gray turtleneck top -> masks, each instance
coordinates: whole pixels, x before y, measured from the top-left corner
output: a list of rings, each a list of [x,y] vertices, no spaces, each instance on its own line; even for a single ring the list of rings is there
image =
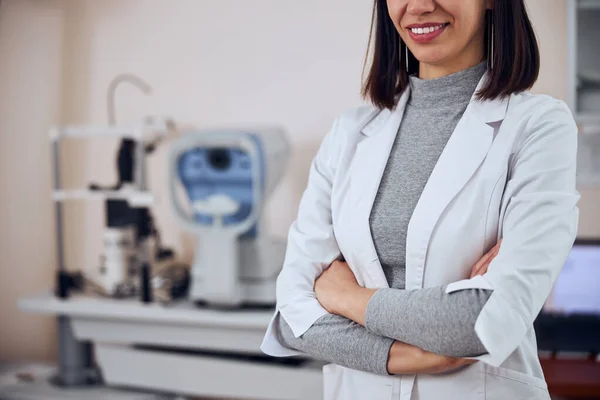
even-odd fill
[[[322,317],[300,337],[296,338],[285,320],[280,315],[278,327],[280,339],[287,346],[321,359],[351,368],[387,376],[388,351],[395,339],[435,353],[455,357],[470,357],[487,353],[474,331],[475,321],[492,291],[472,289],[446,294],[443,286],[411,291],[405,291],[405,252],[408,223],[425,185],[447,142],[464,112],[486,68],[484,62],[471,68],[433,80],[423,80],[413,76],[409,77],[411,93],[374,202],[370,217],[370,226],[377,253],[390,288],[378,290],[369,301],[365,317],[365,327],[340,316],[329,314]]]

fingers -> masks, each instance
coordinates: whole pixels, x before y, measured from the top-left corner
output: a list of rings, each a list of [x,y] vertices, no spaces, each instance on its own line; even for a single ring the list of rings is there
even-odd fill
[[[485,264],[492,255],[493,253],[494,252],[490,251],[484,255],[473,267],[471,273],[472,274],[473,274],[478,270],[482,267],[481,266]]]
[[[490,256],[486,258],[485,262],[484,262],[477,266],[477,268],[472,271],[470,278],[472,278],[475,276],[482,275],[486,273],[489,265],[497,253],[498,252],[492,252],[494,253],[490,253]]]
[[[475,276],[486,274],[488,267],[496,255],[498,253],[492,253],[490,257],[487,258],[485,262],[480,265],[472,272],[471,273],[471,278]]]
[[[492,260],[496,257],[499,252],[502,241],[502,239],[475,264],[472,270],[470,277],[471,279],[475,276],[482,275],[486,273],[488,267]]]
[[[479,270],[484,266],[485,266],[488,261],[493,257],[495,249],[495,247],[494,247],[483,256],[473,267],[471,273],[471,278],[476,275]]]
[[[501,241],[492,249],[491,253],[490,251],[491,255],[486,262],[481,265],[479,269],[475,272],[475,276],[480,275],[482,275],[486,273],[490,264],[494,258],[498,255],[500,248]]]
[[[430,373],[441,373],[448,372],[473,363],[466,359],[462,358],[457,358],[442,356],[438,356],[438,361],[433,363],[430,369]]]

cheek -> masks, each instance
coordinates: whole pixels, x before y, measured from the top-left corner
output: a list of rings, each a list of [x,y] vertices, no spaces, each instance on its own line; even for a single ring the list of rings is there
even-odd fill
[[[387,0],[387,4],[388,12],[390,18],[393,22],[395,27],[396,27],[397,31],[401,31],[401,21],[405,12],[408,0]]]
[[[436,0],[436,3],[439,8],[441,8],[448,13],[458,16],[464,14],[466,17],[473,16],[478,13],[478,11],[487,7],[488,0]]]
[[[468,38],[479,29],[485,15],[486,0],[437,0],[437,5],[453,18],[454,34],[458,37],[463,37]]]

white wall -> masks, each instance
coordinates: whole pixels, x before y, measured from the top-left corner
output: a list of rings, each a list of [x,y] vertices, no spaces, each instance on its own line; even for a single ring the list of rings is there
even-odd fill
[[[269,226],[276,235],[284,235],[296,211],[310,161],[334,117],[343,110],[359,103],[360,76],[371,14],[370,1],[308,0],[297,2],[274,0],[175,0],[63,0],[64,12],[46,8],[33,0],[8,0],[0,12],[0,59],[11,58],[11,67],[0,72],[0,84],[12,88],[0,90],[0,120],[2,157],[0,167],[2,252],[0,288],[0,358],[31,356],[47,357],[52,354],[53,337],[51,320],[19,314],[14,308],[16,298],[50,286],[54,261],[51,203],[46,200],[50,187],[48,171],[49,160],[44,139],[45,128],[59,118],[64,123],[106,122],[105,96],[108,83],[117,74],[131,71],[149,82],[155,90],[149,98],[125,85],[117,93],[117,117],[120,122],[134,121],[147,114],[170,114],[181,127],[237,126],[276,123],[286,126],[295,149],[286,178],[274,195],[268,214]],[[535,90],[566,99],[566,42],[560,33],[565,31],[565,0],[527,0],[541,44],[542,70]],[[67,216],[68,264],[73,268],[96,267],[100,248],[100,234],[103,223],[102,206],[74,206]],[[70,145],[62,166],[69,185],[82,186],[92,179],[108,184],[114,181],[114,143],[97,140],[84,146]],[[189,259],[194,248],[189,236],[182,234],[173,218],[166,202],[165,147],[150,158],[150,185],[163,198],[154,211],[166,241]],[[600,234],[599,220],[592,206],[598,200],[586,192],[582,201],[582,234]],[[28,212],[25,192],[13,189],[26,186],[34,193],[36,212]],[[24,167],[21,178],[5,172],[8,165]],[[33,227],[42,234],[37,240],[25,232]],[[26,152],[38,151],[33,164],[25,159]],[[29,81],[23,86],[14,82],[17,76],[26,76]],[[18,287],[7,280],[21,277],[26,283]],[[6,112],[8,103],[18,111]],[[4,154],[10,142],[10,154]]]

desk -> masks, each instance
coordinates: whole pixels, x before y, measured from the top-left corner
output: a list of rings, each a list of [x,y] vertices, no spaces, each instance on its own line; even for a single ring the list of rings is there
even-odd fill
[[[600,362],[583,360],[570,360],[542,359],[541,362],[545,377],[551,394],[557,396],[562,396],[571,399],[600,399]]]
[[[75,338],[80,341],[93,343],[95,358],[105,380],[110,385],[156,390],[194,396],[230,397],[291,400],[322,399],[322,363],[313,361],[295,365],[263,356],[259,348],[273,310],[249,311],[219,311],[199,308],[185,301],[167,307],[156,304],[143,304],[135,300],[117,300],[74,295],[65,301],[49,294],[19,300],[19,307],[24,311],[68,317]]]

